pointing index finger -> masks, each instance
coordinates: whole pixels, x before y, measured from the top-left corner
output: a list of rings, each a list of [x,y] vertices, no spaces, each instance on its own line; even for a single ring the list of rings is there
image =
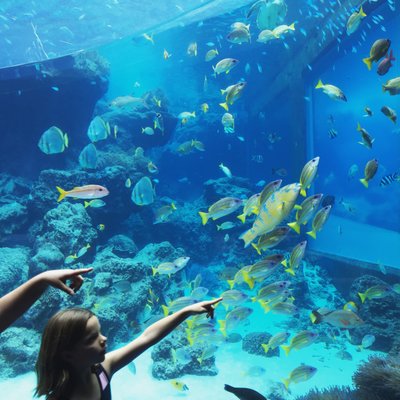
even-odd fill
[[[89,267],[91,268],[86,268],[74,270],[72,271],[72,275],[78,275],[90,272],[93,270],[93,267]]]

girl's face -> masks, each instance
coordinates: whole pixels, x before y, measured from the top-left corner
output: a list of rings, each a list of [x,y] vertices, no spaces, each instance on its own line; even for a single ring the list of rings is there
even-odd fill
[[[107,338],[100,333],[100,324],[96,316],[91,316],[87,322],[85,333],[82,339],[78,342],[73,351],[69,352],[69,360],[74,366],[85,367],[89,367],[95,364],[101,363],[105,358]]]

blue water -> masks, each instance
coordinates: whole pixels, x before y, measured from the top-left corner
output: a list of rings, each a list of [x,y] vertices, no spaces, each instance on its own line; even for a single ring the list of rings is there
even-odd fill
[[[201,366],[191,362],[167,378],[156,374],[157,368],[170,369],[172,361],[160,351],[154,359],[152,379],[177,379],[217,388],[217,399],[235,398],[223,390],[224,383],[255,389],[271,400],[298,399],[312,388],[357,385],[351,376],[369,356],[395,354],[400,317],[398,260],[400,244],[400,181],[394,178],[400,173],[400,129],[379,110],[385,105],[400,113],[400,96],[382,92],[382,84],[400,75],[399,5],[392,2],[366,2],[363,7],[367,15],[356,32],[349,36],[345,33],[345,24],[353,9],[327,1],[287,2],[288,13],[280,23],[295,24],[295,31],[265,44],[257,43],[258,30],[254,18],[245,19],[251,4],[230,10],[226,3],[220,15],[174,23],[164,30],[162,24],[176,16],[176,5],[151,23],[139,24],[130,32],[125,20],[109,39],[95,35],[94,20],[85,27],[93,29],[92,41],[79,29],[74,41],[91,52],[0,70],[0,118],[3,132],[0,136],[0,272],[0,294],[5,294],[37,274],[49,269],[94,266],[95,272],[89,276],[78,296],[71,300],[52,289],[0,339],[5,355],[0,355],[0,383],[12,386],[15,378],[32,372],[40,335],[48,318],[62,307],[83,306],[98,314],[111,349],[130,341],[163,311],[160,306],[182,296],[190,296],[197,276],[202,275],[201,286],[209,290],[205,299],[215,298],[230,288],[228,282],[239,269],[257,262],[267,255],[279,253],[289,260],[292,249],[304,239],[309,244],[294,278],[281,268],[252,288],[239,280],[234,287],[252,299],[262,287],[280,280],[291,281],[291,299],[298,310],[293,314],[265,313],[259,303],[249,300],[241,306],[250,307],[253,314],[227,332],[242,335],[231,343],[222,337],[220,321],[227,318],[229,310],[220,305],[216,311],[215,333],[197,344],[203,349],[206,343],[217,343],[219,348],[208,368],[219,367],[216,376],[206,378]],[[260,256],[250,247],[244,248],[240,235],[252,226],[255,217],[249,216],[245,226],[236,217],[241,210],[202,226],[198,212],[206,212],[221,197],[250,198],[272,180],[283,179],[282,187],[297,181],[306,162],[317,156],[321,158],[316,176],[306,194],[321,193],[333,199],[331,219],[320,234],[321,246],[304,232],[311,231],[311,219],[298,235],[292,231],[278,246]],[[269,336],[285,330],[293,336],[303,329],[319,333],[318,341],[288,357],[281,351],[265,358],[253,333]],[[365,322],[347,332],[329,323],[311,324],[310,312],[322,308],[341,310],[348,301],[356,302],[356,312]],[[78,164],[79,153],[90,141],[86,133],[91,120],[98,115],[110,124],[110,137],[96,144],[99,162],[96,170],[86,170]],[[57,204],[57,185],[66,190],[89,184],[105,185],[110,192],[101,208],[77,206],[84,201],[70,197]],[[369,72],[362,59],[368,56],[372,44],[380,38],[390,38],[395,62],[385,77],[376,74],[377,62]],[[44,131],[54,124],[69,135],[69,146],[59,154],[43,154],[36,145]],[[241,97],[228,106],[236,124],[234,133],[224,133],[221,90],[242,81],[247,83]],[[155,191],[155,203],[137,206],[131,199],[132,190],[141,177],[149,176]],[[303,362],[318,369],[316,375],[290,384],[291,394],[282,387],[282,379]],[[185,255],[192,258],[186,267],[175,274],[152,277],[151,268]],[[232,22],[250,23],[251,42],[238,45],[226,41]],[[319,79],[342,89],[348,102],[333,100],[315,87]],[[238,58],[239,64],[229,72],[213,76],[212,65],[226,57]],[[367,161],[377,158],[379,166],[367,189],[360,183]],[[122,95],[146,100],[146,106],[111,107],[110,103]],[[359,294],[378,284],[389,288],[387,297],[372,296],[362,305]],[[153,225],[156,210],[173,202],[177,208],[163,223]],[[147,137],[141,128],[152,127],[157,112],[163,116],[166,130]],[[198,140],[206,150],[180,154],[177,149],[183,142]],[[375,138],[372,149],[361,146],[357,122]],[[181,329],[165,344],[191,350]],[[64,260],[89,244],[88,252],[68,266]],[[359,346],[365,335],[375,335],[375,343],[359,352]],[[197,116],[182,124],[177,117],[182,112],[195,112]],[[150,289],[158,296],[150,311],[145,308]],[[210,62],[204,61],[205,53],[217,48],[219,55]],[[216,226],[228,221],[236,223],[231,230],[217,230]],[[198,56],[187,55],[189,43],[197,43]],[[21,365],[14,361],[20,347],[27,358]],[[75,50],[60,46],[53,57]],[[28,61],[46,58],[38,52],[29,54]],[[226,165],[234,177],[228,178],[218,165]],[[381,185],[382,177],[393,175],[392,184]],[[26,352],[16,338],[21,336],[30,347]],[[147,169],[149,160],[159,168],[156,174]],[[295,211],[277,225],[295,220]],[[308,46],[316,46],[315,56],[307,56]],[[233,361],[242,374],[227,370]],[[394,254],[385,266],[382,254]],[[327,40],[313,41],[324,30]],[[365,106],[374,111],[372,117],[365,117]],[[10,60],[22,59],[4,50]],[[358,169],[351,177],[348,170],[355,164]],[[85,68],[77,74],[77,59]],[[335,138],[328,136],[331,128],[338,132]],[[11,17],[4,7],[4,23]],[[108,17],[95,27],[107,26]],[[204,102],[209,106],[206,113],[200,109]],[[89,12],[78,8],[75,15]],[[153,43],[142,35],[153,35]],[[299,195],[297,205],[305,199]],[[91,49],[97,43],[107,44]],[[361,242],[369,249],[363,252]]]

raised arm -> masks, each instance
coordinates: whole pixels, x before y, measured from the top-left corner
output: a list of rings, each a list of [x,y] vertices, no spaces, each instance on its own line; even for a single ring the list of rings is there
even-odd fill
[[[190,316],[197,314],[207,313],[207,316],[213,318],[214,314],[214,310],[213,305],[221,301],[222,297],[214,300],[200,302],[186,307],[156,322],[150,326],[137,338],[125,346],[107,354],[103,365],[109,375],[110,376],[128,364],[134,359],[146,350],[161,340],[171,332]]]
[[[72,270],[67,269],[46,271],[34,277],[0,299],[0,334],[8,327],[35,303],[35,302],[43,293],[49,285],[58,288],[71,295],[73,295],[81,286],[83,282],[82,274],[89,272],[92,268]],[[68,287],[66,284],[67,280],[72,281]]]

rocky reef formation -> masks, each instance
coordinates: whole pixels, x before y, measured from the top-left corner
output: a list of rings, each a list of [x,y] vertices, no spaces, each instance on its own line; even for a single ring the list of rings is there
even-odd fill
[[[266,353],[263,348],[261,344],[267,344],[272,336],[271,334],[264,332],[253,332],[248,334],[243,338],[242,345],[242,349],[248,353],[268,357],[279,356],[279,348],[271,349]]]
[[[363,293],[371,287],[378,285],[385,287],[390,287],[387,283],[376,277],[369,275],[364,275],[354,280],[350,290],[350,297],[359,307],[358,315],[364,320],[365,324],[352,332],[354,343],[361,343],[362,337],[367,334],[374,335],[376,340],[371,347],[372,350],[383,351],[397,356],[400,346],[400,339],[397,335],[393,335],[393,332],[400,332],[400,321],[399,317],[400,313],[399,295],[392,290],[384,298],[367,299],[362,304],[358,293]]]
[[[182,376],[188,374],[194,375],[213,376],[217,375],[218,371],[215,365],[215,357],[213,356],[201,361],[200,357],[207,346],[207,342],[199,344],[193,346],[189,346],[183,329],[178,329],[170,336],[158,344],[153,348],[151,356],[154,362],[152,369],[153,376],[158,379],[174,379]],[[172,349],[179,349],[179,351],[185,353],[185,360],[174,358]]]

